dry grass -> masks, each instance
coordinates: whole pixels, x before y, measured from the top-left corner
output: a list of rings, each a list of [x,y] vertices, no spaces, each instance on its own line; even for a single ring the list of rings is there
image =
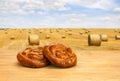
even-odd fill
[[[44,29],[46,28],[37,29],[33,28],[35,29],[14,29],[0,30],[0,39],[3,39],[1,40],[0,41],[0,49],[19,49],[19,50],[24,48],[28,45],[25,44],[28,43],[28,38],[29,34],[36,34],[40,36],[40,45],[43,46],[52,42],[55,42],[62,43],[71,47],[74,49],[87,50],[120,50],[120,40],[116,40],[115,37],[116,33],[118,35],[120,35],[120,33],[119,32],[115,32],[115,29],[81,29],[83,28],[79,29],[70,29],[68,28],[64,29],[60,28],[56,29],[48,28]],[[106,34],[108,37],[109,41],[107,42],[103,42],[102,41],[101,46],[97,47],[98,46],[88,46],[88,35],[90,34]],[[10,40],[9,36],[10,37],[11,36],[13,35],[15,36],[15,40]],[[46,39],[47,34],[48,35],[50,36],[50,39]],[[66,37],[63,41],[62,35],[65,35]],[[72,32],[72,35],[69,35],[69,32]],[[7,34],[4,33],[7,32]],[[119,28],[118,30],[120,30]],[[56,31],[57,29],[57,33]]]

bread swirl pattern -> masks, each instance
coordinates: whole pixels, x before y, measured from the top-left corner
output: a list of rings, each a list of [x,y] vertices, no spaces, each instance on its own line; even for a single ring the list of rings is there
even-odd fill
[[[49,63],[49,61],[44,57],[43,52],[43,47],[35,46],[31,46],[27,48],[22,51],[21,51],[17,54],[17,58],[21,65],[23,65],[29,67],[35,68],[47,66]]]
[[[64,67],[62,68],[70,67],[76,65],[77,61],[77,55],[76,57],[75,52],[74,54],[70,47],[67,47],[62,44],[51,44],[44,47],[44,56],[53,64],[59,67]]]

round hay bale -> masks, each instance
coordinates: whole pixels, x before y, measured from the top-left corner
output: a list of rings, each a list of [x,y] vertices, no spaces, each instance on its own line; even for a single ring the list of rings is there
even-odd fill
[[[49,39],[51,37],[48,35],[46,35],[46,39]]]
[[[101,44],[101,38],[99,34],[89,34],[88,37],[88,45],[91,46],[100,46]]]
[[[11,40],[14,40],[15,38],[14,34],[13,36],[10,37]]]
[[[6,32],[5,30],[5,34],[8,34],[7,30]]]
[[[84,32],[79,32],[80,35],[84,34],[82,33]]]
[[[68,32],[66,29],[65,32]]]
[[[69,31],[72,31],[72,29],[69,29]]]
[[[117,32],[119,30],[115,29],[114,32]]]
[[[27,32],[30,34],[31,32],[32,31]]]
[[[64,35],[62,35],[63,40],[65,38],[67,37]]]
[[[108,36],[105,34],[101,34],[100,37],[101,37],[101,41],[108,41]]]
[[[56,32],[59,32],[59,30],[56,30]]]
[[[42,31],[39,31],[39,33],[42,33]]]
[[[90,32],[89,31],[85,31],[86,34]]]
[[[22,33],[22,30],[19,32]]]
[[[52,31],[49,32],[52,33]]]
[[[48,31],[51,33],[52,33],[52,30]]]
[[[35,34],[31,34],[33,35],[29,35],[28,39],[29,45],[39,45],[39,36]]]
[[[115,35],[115,39],[118,40],[120,40],[120,35]]]
[[[88,30],[88,34],[89,33],[92,31]]]
[[[72,32],[69,32],[68,35],[72,35]]]

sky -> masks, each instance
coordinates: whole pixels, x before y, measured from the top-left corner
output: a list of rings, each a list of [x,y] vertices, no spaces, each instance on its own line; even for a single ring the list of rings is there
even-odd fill
[[[0,28],[120,28],[120,0],[0,0]]]

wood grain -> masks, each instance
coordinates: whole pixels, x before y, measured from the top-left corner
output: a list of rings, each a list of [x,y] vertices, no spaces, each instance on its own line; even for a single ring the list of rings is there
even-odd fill
[[[77,53],[78,60],[77,65],[73,67],[69,68],[58,68],[52,65],[46,66],[48,67],[38,68],[29,68],[21,66],[18,62],[16,58],[16,56],[18,52],[18,50],[14,51],[15,50],[0,50],[0,81],[120,81],[120,52],[118,51],[103,51],[81,50],[75,50],[76,55]]]

